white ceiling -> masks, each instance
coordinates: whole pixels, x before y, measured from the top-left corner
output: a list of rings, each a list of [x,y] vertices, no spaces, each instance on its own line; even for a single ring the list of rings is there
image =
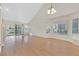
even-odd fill
[[[43,15],[44,17],[48,17],[48,15],[47,15],[47,10],[50,7],[50,4],[43,4],[43,3],[4,3],[2,5],[3,10],[2,10],[3,17],[5,20],[10,20],[10,21],[18,21],[23,23],[28,23],[29,21],[32,20],[33,17],[38,14],[38,11],[39,11],[41,18]],[[79,4],[68,4],[68,3],[55,3],[55,4],[53,4],[54,7],[56,9],[57,12],[54,15],[53,14],[51,18],[55,18],[55,17],[58,17],[63,15],[66,15],[77,11],[79,11]],[[7,11],[8,8],[8,11]],[[42,8],[41,7],[42,7]],[[40,11],[39,10],[40,10]],[[1,14],[1,13],[0,13]]]
[[[42,6],[44,4],[38,3],[3,3],[2,6],[2,14],[4,19],[6,20],[13,21],[17,21],[25,23],[28,23],[32,18],[39,10]]]
[[[53,14],[51,18],[55,18],[61,16],[67,15],[72,13],[79,12],[79,3],[57,3],[53,4],[53,5],[57,12],[54,14]],[[51,4],[47,4],[45,5],[46,7],[44,8],[48,9],[50,5]]]

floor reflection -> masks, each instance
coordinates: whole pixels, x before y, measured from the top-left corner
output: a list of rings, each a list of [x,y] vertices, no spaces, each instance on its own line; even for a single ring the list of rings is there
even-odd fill
[[[25,36],[19,35],[21,36],[8,36],[3,40],[5,40],[4,45],[5,45],[4,47],[3,54],[5,55],[9,55],[7,54],[12,55],[16,53],[16,49],[22,48],[23,45],[27,43],[29,38],[27,37],[29,36]]]

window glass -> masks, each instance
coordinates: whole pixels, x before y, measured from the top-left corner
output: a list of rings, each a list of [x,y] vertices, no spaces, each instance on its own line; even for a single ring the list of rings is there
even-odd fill
[[[74,19],[72,21],[72,33],[78,33],[78,18]]]
[[[22,24],[6,24],[6,33],[8,36],[21,35],[26,34],[26,33],[29,29],[24,26],[26,25]]]
[[[53,22],[52,28],[53,32],[54,33],[63,34],[67,34],[68,30],[67,32],[67,22],[64,20],[60,21]]]

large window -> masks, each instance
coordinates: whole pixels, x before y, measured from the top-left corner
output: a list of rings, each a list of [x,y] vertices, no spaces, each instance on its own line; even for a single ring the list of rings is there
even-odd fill
[[[58,33],[63,34],[67,34],[66,24],[58,24]]]
[[[60,21],[53,22],[52,28],[53,32],[54,33],[63,34],[67,34],[68,30],[67,32],[67,22],[64,20]]]
[[[72,33],[78,33],[78,18],[74,19],[72,21]]]

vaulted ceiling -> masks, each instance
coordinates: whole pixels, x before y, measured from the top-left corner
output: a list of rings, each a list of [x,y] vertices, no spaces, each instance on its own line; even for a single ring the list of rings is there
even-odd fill
[[[57,12],[56,13],[52,15],[48,15],[47,12],[47,11],[51,6],[51,4],[49,3],[44,4],[43,6],[37,14],[36,16],[36,18],[38,14],[38,16],[42,16],[48,18],[53,18],[51,19],[58,17],[67,15],[73,13],[79,12],[79,3],[56,3],[52,4],[52,5]]]
[[[47,14],[47,10],[50,6],[50,4],[49,3],[43,4],[45,3],[3,3],[1,4],[2,8],[2,10],[3,20],[4,18],[7,22],[7,20],[11,21],[15,21],[19,22],[26,23],[30,22],[33,18],[33,17],[37,17],[37,15],[42,17],[42,16],[47,18],[48,17],[50,16]],[[53,18],[65,15],[75,12],[79,11],[79,4],[72,4],[74,3],[70,4],[66,3],[67,4],[63,3],[62,4],[60,3],[55,3],[53,4],[54,8],[58,11],[53,15],[51,15],[53,16],[49,18]],[[0,12],[0,14],[1,14],[1,13]]]

